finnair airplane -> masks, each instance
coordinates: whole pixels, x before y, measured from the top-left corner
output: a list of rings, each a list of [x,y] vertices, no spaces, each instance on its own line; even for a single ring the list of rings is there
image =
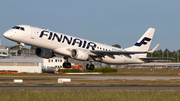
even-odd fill
[[[110,64],[141,64],[149,61],[149,59],[152,60],[152,57],[151,59],[146,57],[148,53],[152,53],[157,48],[159,44],[155,47],[152,50],[148,51],[154,34],[155,30],[154,28],[149,28],[139,40],[131,47],[123,49],[118,48],[111,46],[106,45],[80,38],[71,36],[64,34],[35,27],[27,25],[19,25],[15,26],[11,29],[7,31],[3,34],[5,38],[17,42],[19,46],[20,50],[17,51],[21,54],[21,48],[25,45],[29,45],[37,47],[35,51],[35,54],[40,57],[45,58],[51,58],[56,56],[56,54],[63,55],[66,60],[63,64],[64,69],[65,68],[70,68],[72,63],[68,62],[68,58],[71,58],[83,61],[89,61],[90,63],[86,65],[86,69],[88,70],[92,70],[96,67],[92,63],[92,62],[96,61],[105,63]]]

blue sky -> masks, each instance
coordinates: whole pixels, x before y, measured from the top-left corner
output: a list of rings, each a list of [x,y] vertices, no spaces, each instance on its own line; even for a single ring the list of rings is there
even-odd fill
[[[156,29],[154,37],[150,48],[152,48],[158,43],[161,45],[157,48],[164,50],[167,48],[172,51],[180,49],[180,5],[179,7],[180,1],[178,0],[116,0],[1,0],[0,5],[0,37],[2,40],[2,45],[16,45],[16,43],[6,39],[3,37],[3,33],[7,30],[11,28],[15,25],[24,24],[30,25],[62,33],[97,42],[102,43],[109,45],[118,44],[124,48],[132,46],[144,33],[150,26]]]

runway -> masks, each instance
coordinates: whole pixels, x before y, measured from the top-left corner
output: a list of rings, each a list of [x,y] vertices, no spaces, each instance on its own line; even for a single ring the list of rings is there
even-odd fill
[[[168,85],[0,85],[0,90],[180,90],[180,86],[170,85],[166,86]]]
[[[6,77],[4,78],[8,77],[19,78],[30,77],[34,78],[32,77],[47,77],[52,78],[50,77],[65,78],[71,78],[73,80],[107,80],[111,79],[126,80],[172,80],[172,79],[176,80],[180,80],[180,77],[161,77],[155,76],[157,77],[148,76],[150,77],[146,76],[60,76],[62,75],[58,76],[5,76],[1,75],[0,77]]]
[[[24,84],[26,85],[21,84],[15,85],[0,85],[0,90],[180,90],[180,85],[142,85],[122,85],[124,84],[116,85],[82,85],[64,84],[53,85],[49,84],[45,84],[41,83],[43,84],[34,85],[30,85]],[[1,82],[8,81],[13,82],[13,78],[17,78],[22,79],[22,77],[24,81],[30,81],[49,80],[57,80],[57,78],[70,78],[73,80],[77,80],[76,82],[78,82],[78,80],[88,80],[88,81],[95,80],[166,80],[180,80],[180,77],[153,77],[137,76],[131,77],[133,76],[67,76],[69,75],[64,76],[60,75],[44,76],[7,76],[0,75],[0,77],[3,77],[3,79],[0,79]],[[36,77],[49,77],[47,78],[38,78]],[[13,77],[11,78],[9,78],[7,77]],[[6,76],[7,78],[6,80]]]

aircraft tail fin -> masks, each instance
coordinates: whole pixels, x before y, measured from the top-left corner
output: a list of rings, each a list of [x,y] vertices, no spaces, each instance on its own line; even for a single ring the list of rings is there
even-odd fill
[[[127,51],[148,51],[153,37],[155,30],[154,28],[149,28],[144,34],[134,45],[134,46],[124,49]]]

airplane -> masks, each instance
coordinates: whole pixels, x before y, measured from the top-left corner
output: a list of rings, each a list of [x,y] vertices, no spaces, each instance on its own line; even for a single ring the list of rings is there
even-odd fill
[[[87,71],[88,70],[94,70],[95,66],[92,62],[96,62],[95,61],[104,63],[109,64],[121,65],[122,64],[140,64],[148,62],[148,60],[152,60],[154,58],[150,58],[146,57],[148,52],[149,53],[153,53],[158,46],[159,44],[156,45],[152,50],[148,51],[154,34],[155,30],[154,28],[149,28],[139,40],[131,47],[126,48],[124,49],[111,46],[83,39],[52,31],[40,28],[27,25],[17,25],[10,29],[3,34],[5,38],[16,42],[19,46],[19,48],[18,53],[22,53],[22,50],[21,50],[24,45],[28,45],[37,47],[35,50],[35,54],[40,57],[43,58],[50,58],[55,57],[58,53],[58,55],[62,55],[66,61],[63,63],[63,67],[66,68],[70,68],[71,64],[68,60],[68,58],[71,58],[83,61],[89,61],[89,62],[86,66]]]

